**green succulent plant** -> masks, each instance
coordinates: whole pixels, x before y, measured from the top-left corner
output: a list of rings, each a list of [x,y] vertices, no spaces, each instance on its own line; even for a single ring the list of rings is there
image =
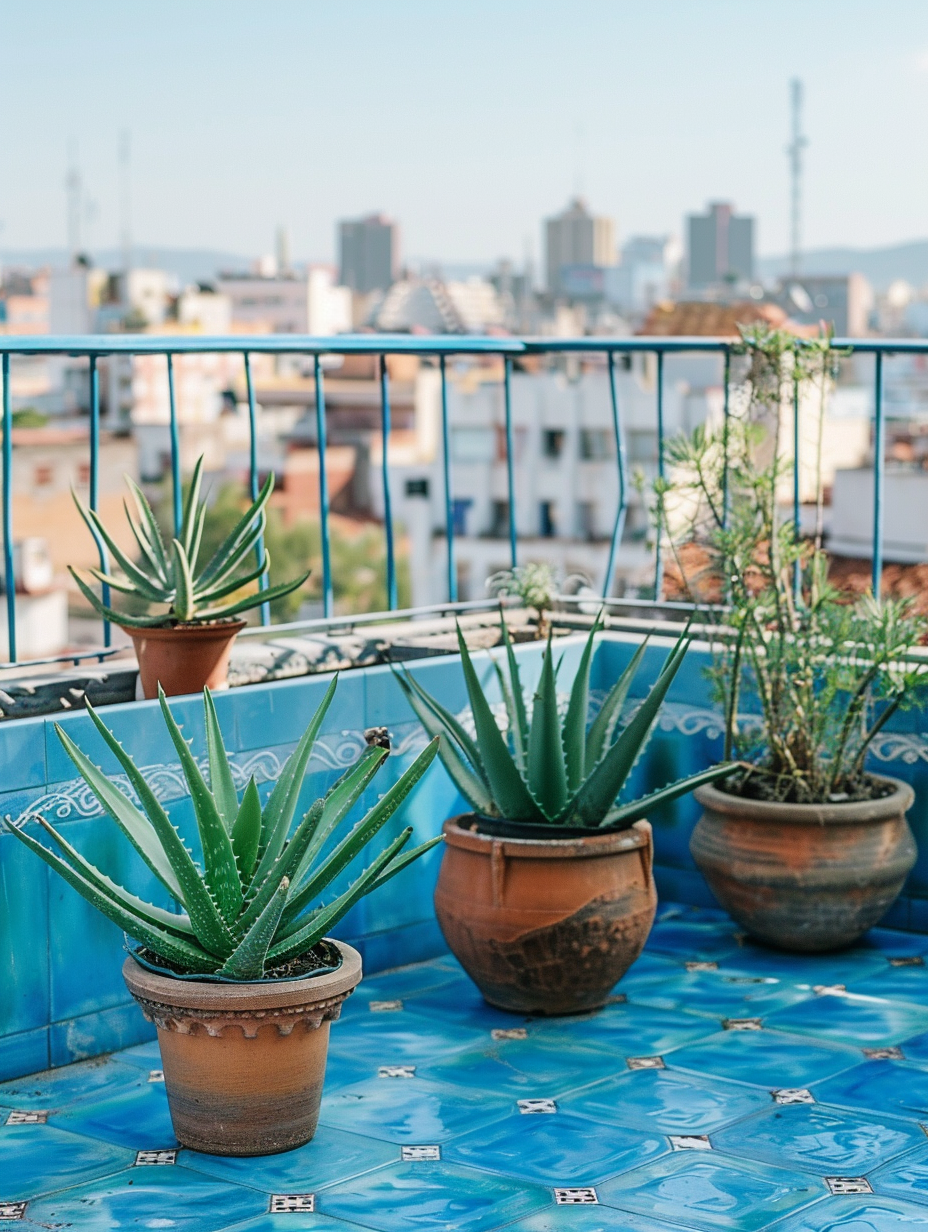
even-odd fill
[[[316,800],[288,838],[313,746],[335,692],[335,678],[262,808],[254,776],[238,798],[211,694],[203,691],[209,774],[208,786],[161,691],[160,706],[191,794],[200,839],[201,863],[196,861],[133,760],[89,704],[87,713],[124,771],[140,803],[141,810],[86,755],[58,724],[56,732],[68,755],[99,802],[182,910],[170,911],[142,900],[90,863],[44,818],[37,819],[55,848],[44,846],[20,824],[5,823],[12,833],[123,931],[179,973],[239,980],[260,980],[267,971],[307,954],[357,901],[389,880],[441,839],[434,839],[404,852],[413,829],[406,827],[345,890],[321,906],[317,899],[386,823],[426,771],[438,748],[433,740],[354,828],[323,856],[326,845],[389,755],[386,747],[369,747],[322,798]]]
[[[137,596],[150,603],[168,604],[168,612],[144,616],[118,612],[107,605],[73,567],[68,567],[83,595],[101,616],[120,625],[142,628],[170,626],[179,623],[206,623],[230,618],[288,594],[306,582],[309,572],[290,582],[254,592],[235,601],[222,603],[238,590],[267,576],[271,561],[266,549],[256,567],[242,574],[250,553],[256,549],[265,529],[267,503],[274,486],[274,475],[269,475],[258,496],[206,563],[201,565],[198,559],[208,505],[200,497],[203,463],[202,455],[195,465],[178,535],[166,546],[153,511],[144,494],[129,476],[125,476],[135,507],[135,516],[124,501],[127,519],[140,552],[140,563],[133,562],[111,537],[98,513],[84,505],[72,490],[75,503],[96,542],[105,544],[123,576],[115,577],[95,567],[88,570],[99,583],[121,593]]]
[[[662,703],[688,649],[689,639],[684,632],[671,650],[655,683],[625,725],[618,731],[620,714],[647,645],[643,642],[611,690],[591,725],[587,724],[590,672],[595,638],[602,624],[596,619],[581,656],[564,716],[559,712],[552,644],[549,637],[529,720],[516,657],[501,613],[502,637],[506,654],[506,672],[493,659],[506,708],[507,728],[501,730],[481,686],[459,626],[458,640],[475,733],[473,738],[457,718],[421,687],[412,674],[402,668],[394,674],[428,735],[441,738],[439,754],[450,777],[478,815],[526,823],[611,830],[625,829],[654,808],[732,772],[731,765],[718,765],[668,785],[637,800],[617,805],[616,801],[647,742]]]

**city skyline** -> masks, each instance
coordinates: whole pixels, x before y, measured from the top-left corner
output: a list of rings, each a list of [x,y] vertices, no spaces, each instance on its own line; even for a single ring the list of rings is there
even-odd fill
[[[807,149],[803,246],[882,246],[928,234],[928,179],[911,150],[928,106],[928,9],[910,0],[824,2],[813,9],[794,0],[744,19],[744,8],[730,0],[708,0],[697,6],[672,0],[656,9],[586,0],[566,11],[546,2],[436,6],[413,0],[382,6],[363,0],[309,8],[274,0],[258,9],[234,1],[183,6],[172,0],[143,11],[100,0],[79,14],[57,0],[28,5],[5,0],[7,109],[0,119],[5,166],[0,185],[0,249],[56,247],[66,244],[68,150],[76,147],[83,183],[82,244],[91,250],[120,244],[119,148],[123,132],[131,133],[131,230],[137,246],[216,247],[250,254],[271,249],[276,225],[288,226],[295,259],[336,260],[335,222],[381,210],[401,222],[404,254],[464,262],[531,256],[540,265],[542,224],[580,190],[596,213],[615,219],[619,245],[632,234],[682,234],[685,215],[719,199],[758,219],[758,253],[783,253],[788,247],[789,80],[804,79]]]

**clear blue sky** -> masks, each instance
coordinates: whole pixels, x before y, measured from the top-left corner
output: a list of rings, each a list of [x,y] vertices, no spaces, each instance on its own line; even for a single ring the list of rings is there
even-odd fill
[[[132,133],[133,231],[137,243],[219,247],[247,253],[271,250],[274,224],[288,224],[296,257],[331,258],[334,218],[381,208],[400,219],[407,254],[475,261],[540,249],[540,222],[580,185],[595,209],[614,215],[621,236],[681,230],[682,215],[716,197],[758,215],[760,251],[781,252],[787,245],[788,80],[795,74],[805,81],[807,149],[806,245],[878,245],[928,235],[928,0],[366,0],[4,0],[0,0],[0,243],[5,249],[65,243],[64,179],[69,138],[77,141],[87,196],[98,204],[88,237],[92,247],[113,245],[118,237],[117,148],[121,129]]]

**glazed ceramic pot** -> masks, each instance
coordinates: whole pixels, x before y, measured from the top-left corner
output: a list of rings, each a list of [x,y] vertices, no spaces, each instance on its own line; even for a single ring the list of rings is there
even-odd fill
[[[479,819],[469,813],[447,821],[444,826],[445,847],[435,895],[436,916],[449,947],[491,1005],[522,1014],[561,1015],[593,1010],[605,1004],[615,984],[640,954],[653,922],[657,901],[652,872],[652,837],[648,821],[616,833],[559,831],[557,839],[538,836],[551,828],[533,827],[527,838],[481,832]],[[525,826],[510,826],[509,832],[525,833]]]
[[[905,815],[914,800],[913,788],[897,779],[884,779],[894,790],[881,798],[867,801],[821,805],[796,805],[744,799],[707,785],[694,792],[704,811],[689,843],[692,856],[720,904],[753,936],[763,942],[788,950],[819,952],[849,945],[880,920],[900,892],[918,853]]]
[[[204,686],[214,690],[226,684],[232,646],[236,636],[247,625],[244,621],[229,620],[200,624],[190,624],[143,629],[121,626],[131,638],[135,648],[144,698],[157,698],[159,682],[167,696],[202,692]]]
[[[151,972],[129,957],[122,968],[126,984],[148,1020],[157,1026],[167,1096],[175,1136],[186,1147],[211,1154],[242,1156],[266,1155],[289,1150],[309,1142],[316,1130],[326,1062],[330,1023],[339,1017],[342,1003],[361,980],[361,956],[347,944],[335,942],[343,959],[338,970],[300,979],[249,983],[221,983],[173,978]]]

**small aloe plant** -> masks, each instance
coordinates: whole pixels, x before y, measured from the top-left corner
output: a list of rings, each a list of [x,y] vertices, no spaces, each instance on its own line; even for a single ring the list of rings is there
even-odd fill
[[[129,936],[181,974],[250,981],[310,952],[357,901],[389,880],[441,839],[434,839],[404,852],[413,829],[406,827],[344,891],[322,906],[318,898],[386,823],[426,771],[438,748],[433,740],[354,828],[323,857],[323,849],[389,754],[382,746],[369,747],[321,799],[316,800],[288,838],[313,746],[335,692],[335,678],[262,808],[254,776],[238,798],[211,694],[203,691],[210,782],[208,786],[161,691],[160,706],[192,796],[203,862],[199,866],[136,765],[91,706],[86,709],[101,736],[122,767],[140,803],[141,811],[57,724],[57,734],[72,762],[104,808],[182,911],[169,911],[142,900],[91,864],[45,818],[37,818],[55,849],[38,842],[21,824],[5,823],[12,833]]]
[[[94,540],[105,544],[123,576],[118,578],[93,567],[89,571],[96,581],[121,593],[135,595],[150,603],[169,605],[167,612],[145,616],[118,612],[106,605],[73,567],[68,567],[82,594],[101,616],[122,626],[142,628],[161,627],[177,624],[206,623],[231,618],[292,592],[306,582],[309,572],[290,582],[254,592],[231,602],[222,602],[236,592],[266,576],[271,564],[266,549],[256,567],[242,574],[251,553],[255,552],[265,528],[267,503],[274,487],[274,475],[269,475],[258,496],[208,561],[201,564],[198,559],[207,510],[200,496],[204,458],[200,457],[195,465],[178,535],[166,546],[152,508],[139,487],[127,475],[126,479],[135,507],[135,517],[124,502],[127,519],[140,553],[140,563],[133,562],[114,540],[96,511],[90,509],[72,492],[76,504]]]
[[[637,800],[617,805],[616,801],[647,742],[667,692],[684,659],[690,640],[685,632],[671,650],[655,683],[623,728],[617,731],[621,711],[647,646],[643,642],[611,690],[591,725],[587,725],[590,671],[595,638],[602,625],[597,618],[587,639],[563,718],[559,710],[551,640],[549,636],[529,721],[516,657],[501,613],[502,637],[506,652],[507,672],[494,661],[506,707],[507,727],[502,731],[482,689],[459,627],[458,640],[475,733],[472,738],[461,722],[418,684],[413,675],[403,669],[394,674],[428,735],[440,737],[440,756],[450,777],[478,815],[533,824],[616,830],[628,827],[654,808],[732,772],[730,765],[719,765],[675,782]]]

